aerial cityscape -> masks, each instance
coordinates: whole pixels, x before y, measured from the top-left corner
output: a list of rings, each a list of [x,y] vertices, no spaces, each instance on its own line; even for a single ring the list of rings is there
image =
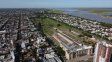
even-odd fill
[[[112,1],[110,0],[105,1],[103,0],[94,0],[88,1],[90,0],[84,1],[83,0],[75,1],[71,0],[69,1],[61,0],[63,1],[57,0],[45,0],[47,1],[41,0],[43,1],[37,0],[32,1],[28,0],[16,0],[8,1],[6,0],[2,1],[0,0],[0,62],[112,62],[112,5]],[[67,2],[69,3],[67,5],[66,1]],[[79,3],[81,4],[77,4],[77,2]],[[86,4],[83,3],[87,2],[86,3]]]

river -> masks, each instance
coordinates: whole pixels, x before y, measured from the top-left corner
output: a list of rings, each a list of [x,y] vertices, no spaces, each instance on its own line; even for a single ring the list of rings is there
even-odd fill
[[[63,13],[66,13],[73,16],[83,17],[84,18],[94,20],[101,22],[112,23],[112,18],[107,18],[103,17],[100,15],[93,13],[88,12],[90,11],[86,11],[75,9],[59,9],[65,12]]]

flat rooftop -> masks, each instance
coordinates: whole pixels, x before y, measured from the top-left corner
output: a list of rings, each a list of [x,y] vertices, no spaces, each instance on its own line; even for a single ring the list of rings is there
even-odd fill
[[[72,52],[79,51],[79,50],[88,49],[92,48],[92,46],[88,46],[78,42],[77,41],[73,41],[68,38],[62,34],[58,33],[56,33],[56,35],[55,33],[53,37],[60,43],[68,50]]]

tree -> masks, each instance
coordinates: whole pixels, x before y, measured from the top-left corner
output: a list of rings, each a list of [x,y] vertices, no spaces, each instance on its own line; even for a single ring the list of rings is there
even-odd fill
[[[57,27],[60,27],[62,25],[58,24],[57,23]]]
[[[41,31],[42,30],[42,26],[40,22],[38,24],[38,30]]]
[[[59,55],[61,56],[65,56],[65,52],[61,47],[57,46],[56,48]]]

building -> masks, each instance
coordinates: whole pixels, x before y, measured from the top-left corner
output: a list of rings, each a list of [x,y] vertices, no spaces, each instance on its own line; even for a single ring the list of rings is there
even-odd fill
[[[0,31],[0,62],[14,62],[15,58],[13,50],[14,49],[10,47],[12,47],[10,43],[6,41],[6,35],[5,37],[6,32],[5,29],[4,31]]]
[[[93,55],[93,47],[92,46],[88,46],[80,43],[81,42],[75,41],[71,41],[71,39],[64,35],[60,33],[55,33],[53,36],[54,39],[57,40],[60,45],[60,47],[62,47],[65,52],[65,56],[67,60],[65,61],[70,62],[80,62],[78,61],[82,62],[87,61],[91,59],[91,61],[93,57],[92,53]]]
[[[102,42],[98,42],[96,45],[94,58],[93,62],[112,62],[112,43],[103,41]]]
[[[54,51],[52,48],[53,47],[47,47],[46,52],[44,55],[43,59],[42,57],[42,62],[62,62],[58,56]]]

